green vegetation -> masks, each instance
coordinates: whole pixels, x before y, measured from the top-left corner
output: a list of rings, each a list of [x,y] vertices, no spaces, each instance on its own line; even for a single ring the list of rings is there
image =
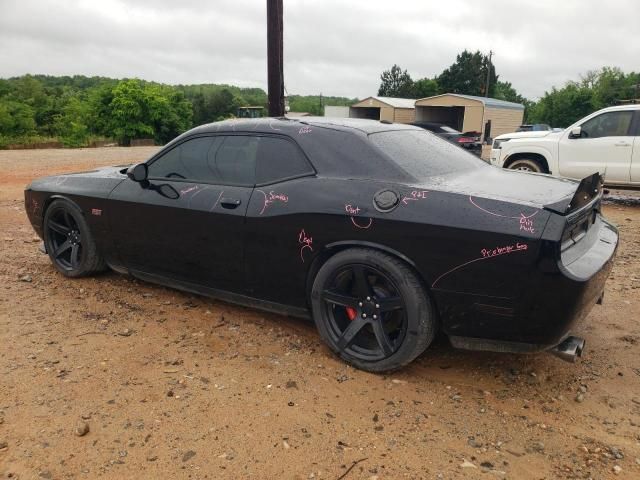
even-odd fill
[[[57,140],[67,147],[87,146],[95,141],[109,139],[127,146],[133,139],[152,138],[159,144],[165,143],[193,126],[233,117],[240,106],[263,106],[266,113],[267,95],[262,89],[210,84],[172,86],[135,79],[117,80],[103,77],[26,75],[21,77],[0,80],[0,148],[13,144],[31,144]],[[640,72],[625,73],[618,68],[607,67],[589,72],[577,81],[570,81],[560,88],[552,87],[536,103],[525,98],[509,82],[500,80],[491,64],[489,91],[491,97],[525,104],[525,123],[546,123],[555,127],[565,127],[595,110],[613,105],[622,100],[640,97]],[[456,61],[439,75],[414,81],[408,72],[395,65],[382,73],[378,95],[408,98],[422,98],[443,93],[483,95],[489,62],[487,57],[479,52],[464,51],[457,56]],[[346,106],[355,103],[356,98],[290,95],[288,99],[291,111],[322,115],[325,105]]]
[[[556,127],[567,127],[582,117],[599,109],[614,105],[621,100],[640,99],[640,73],[632,72],[626,74],[618,68],[605,67],[597,71],[590,71],[578,81],[567,82],[562,88],[553,88],[548,92],[536,103],[531,106],[529,117],[530,123],[546,123]]]
[[[489,89],[489,96],[498,99],[523,104],[525,108],[525,123],[545,123],[555,127],[566,127],[596,110],[614,105],[622,100],[640,99],[640,73],[632,72],[626,74],[618,68],[605,67],[596,71],[590,71],[578,81],[570,81],[561,88],[554,87],[535,103],[519,94],[510,82],[500,80],[491,63]],[[414,81],[408,72],[395,64],[389,69],[382,73],[378,95],[385,96],[416,99],[446,93],[456,93],[469,95],[484,96],[489,58],[478,51],[474,53],[465,50],[457,56],[456,61],[439,75]]]
[[[240,106],[261,106],[267,108],[267,94],[261,89],[209,84],[171,86],[134,79],[117,80],[103,77],[26,75],[21,77],[0,80],[0,148],[13,144],[27,145],[44,142],[58,141],[68,148],[86,146],[97,140],[111,139],[127,146],[133,139],[152,138],[159,144],[165,143],[193,126],[233,117]],[[302,96],[294,95],[289,98],[291,111],[303,111],[318,115],[322,114],[321,105],[350,105],[357,100],[338,97]]]

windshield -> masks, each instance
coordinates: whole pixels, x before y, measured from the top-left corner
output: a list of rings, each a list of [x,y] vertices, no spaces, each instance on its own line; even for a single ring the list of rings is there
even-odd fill
[[[488,164],[459,147],[429,132],[414,130],[397,130],[369,134],[369,140],[406,172],[417,179],[474,169]]]

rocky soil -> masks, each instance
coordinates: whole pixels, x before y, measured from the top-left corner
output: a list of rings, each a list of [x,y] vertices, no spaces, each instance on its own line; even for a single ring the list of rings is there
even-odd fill
[[[147,159],[154,148],[132,149],[0,151],[0,476],[15,479],[127,478],[292,479],[400,479],[503,478],[507,479],[640,478],[640,196],[623,192],[603,210],[619,226],[622,239],[614,271],[608,283],[604,306],[595,306],[581,335],[588,341],[584,358],[576,364],[567,364],[547,354],[524,356],[457,351],[442,338],[411,366],[391,375],[374,375],[352,369],[336,359],[321,342],[312,324],[166,289],[113,273],[77,280],[65,279],[54,271],[47,257],[41,253],[24,211],[22,190],[32,177]]]

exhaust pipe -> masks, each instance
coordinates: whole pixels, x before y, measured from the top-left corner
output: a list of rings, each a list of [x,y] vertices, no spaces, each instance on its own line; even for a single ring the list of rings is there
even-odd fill
[[[583,351],[585,346],[585,340],[579,337],[573,336],[568,336],[565,340],[555,347],[550,350],[550,353],[567,362],[574,363],[577,357],[581,357]]]

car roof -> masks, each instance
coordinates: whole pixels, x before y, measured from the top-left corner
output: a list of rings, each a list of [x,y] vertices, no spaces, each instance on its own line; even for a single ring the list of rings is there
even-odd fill
[[[296,140],[310,158],[317,171],[323,175],[359,179],[384,178],[388,181],[405,183],[411,180],[410,175],[388,159],[367,140],[369,134],[392,131],[425,131],[417,126],[362,119],[319,117],[305,117],[292,119],[280,117],[274,117],[253,119],[234,119],[202,125],[184,133],[166,145],[159,154],[171,148],[174,144],[194,135],[218,134],[250,134],[283,135]]]
[[[267,117],[252,119],[233,119],[202,125],[187,132],[182,135],[189,135],[201,133],[236,132],[280,133],[289,134],[298,134],[303,127],[310,127],[327,128],[353,132],[367,135],[373,133],[393,130],[420,129],[415,126],[374,120],[350,118],[316,117],[289,118],[283,117]]]

